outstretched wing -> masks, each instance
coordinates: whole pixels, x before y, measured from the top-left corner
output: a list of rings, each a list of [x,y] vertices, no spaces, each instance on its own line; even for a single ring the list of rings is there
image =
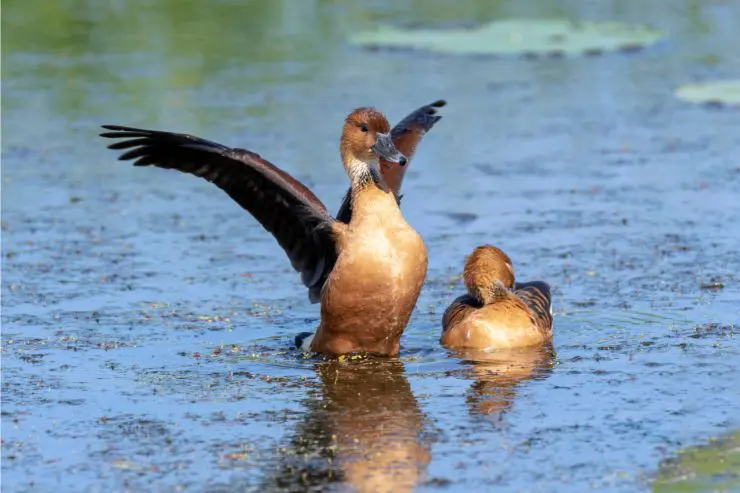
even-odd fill
[[[400,203],[400,191],[404,175],[408,168],[417,147],[423,137],[443,116],[437,115],[437,109],[446,105],[446,100],[439,100],[419,108],[408,115],[391,130],[391,136],[395,146],[409,160],[404,167],[396,163],[391,163],[381,159],[379,163],[382,177],[384,181],[397,197]],[[337,215],[337,220],[345,223],[349,223],[352,215],[351,190],[349,190],[345,196]]]
[[[443,116],[437,115],[437,109],[446,105],[446,100],[439,100],[421,107],[408,115],[392,129],[391,134],[394,144],[400,152],[404,154],[410,163],[418,145],[424,136]],[[405,172],[408,168],[408,164],[404,166],[382,160],[380,162],[382,175],[385,182],[394,193],[399,194]]]
[[[294,269],[301,273],[302,281],[309,290],[309,299],[314,303],[319,302],[321,289],[337,258],[334,221],[323,204],[309,189],[289,175],[251,151],[232,148],[190,135],[112,125],[103,125],[112,132],[101,133],[102,138],[123,139],[110,145],[109,149],[126,150],[118,160],[134,160],[134,166],[153,166],[176,170],[203,178],[215,184],[252,215],[266,230],[272,234],[288,256]]]
[[[514,292],[534,313],[536,317],[536,324],[542,330],[549,331],[552,326],[551,288],[546,282],[540,281],[533,281],[524,283],[515,283]]]

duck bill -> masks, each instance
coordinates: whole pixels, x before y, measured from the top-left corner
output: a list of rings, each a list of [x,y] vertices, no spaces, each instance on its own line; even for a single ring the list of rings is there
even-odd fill
[[[398,163],[402,166],[406,164],[407,158],[396,148],[390,135],[388,134],[377,134],[375,145],[372,148],[373,152],[380,158],[392,163]]]

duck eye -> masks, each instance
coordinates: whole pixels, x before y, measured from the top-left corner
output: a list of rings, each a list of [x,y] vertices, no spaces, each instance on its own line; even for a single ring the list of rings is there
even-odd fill
[[[369,130],[367,125],[365,124],[361,124],[360,127],[359,127],[362,132],[367,133],[368,131]]]

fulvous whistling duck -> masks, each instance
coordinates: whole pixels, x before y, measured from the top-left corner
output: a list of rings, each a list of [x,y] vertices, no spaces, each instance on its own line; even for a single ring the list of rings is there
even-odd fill
[[[441,341],[445,346],[456,348],[495,349],[506,349],[531,346],[549,342],[552,338],[552,318],[550,286],[542,281],[516,283],[513,265],[509,257],[497,247],[485,245],[477,247],[467,259],[464,268],[464,280],[468,293],[456,299],[444,313]]]
[[[323,203],[304,185],[254,152],[226,146],[190,135],[104,124],[108,132],[100,134],[104,138],[125,139],[107,146],[114,150],[128,149],[118,160],[134,160],[134,166],[155,166],[193,174],[214,183],[246,210],[274,237],[287,254],[294,269],[300,273],[312,303],[320,303],[321,321],[313,337],[302,340],[304,349],[314,352],[337,355],[358,352],[395,356],[400,350],[400,339],[417,301],[427,270],[427,250],[422,238],[404,219],[399,208],[397,192],[386,184],[383,173],[399,188],[405,171],[393,169],[394,165],[404,166],[408,160],[394,142],[411,154],[425,133],[440,117],[435,115],[435,108],[445,105],[443,100],[414,111],[392,131],[386,117],[374,108],[358,108],[346,117],[340,142],[341,158],[351,181],[349,198],[338,213],[346,222],[332,218]]]

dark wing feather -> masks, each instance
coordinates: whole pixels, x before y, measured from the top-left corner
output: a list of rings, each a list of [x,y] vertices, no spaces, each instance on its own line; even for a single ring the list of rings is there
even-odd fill
[[[423,137],[443,116],[437,115],[437,109],[446,105],[446,100],[439,100],[419,108],[408,115],[390,131],[395,147],[408,158],[408,163],[404,166],[394,163],[390,163],[381,159],[379,163],[383,180],[398,198],[400,205],[400,190],[405,172],[408,168],[417,147]],[[345,196],[337,215],[337,220],[349,224],[352,215],[351,198],[351,189]]]
[[[552,328],[551,294],[550,286],[546,283],[542,281],[534,281],[523,283],[515,283],[514,292],[532,311],[536,317],[536,323],[539,328],[544,331],[548,331]]]
[[[288,256],[294,269],[301,273],[302,281],[309,289],[309,299],[315,303],[319,301],[321,288],[336,260],[337,254],[333,230],[333,221],[324,205],[310,190],[292,177],[251,151],[232,148],[190,135],[111,125],[104,125],[110,132],[100,134],[104,138],[125,139],[107,146],[116,150],[126,150],[118,160],[134,160],[135,167],[151,165],[167,169],[173,169],[203,178],[215,184],[252,215],[269,232],[273,235]]]
[[[418,145],[424,136],[443,116],[437,114],[437,109],[446,106],[446,100],[439,100],[419,108],[408,115],[391,130],[391,136],[395,146],[401,152],[411,161]],[[383,168],[389,167],[398,171],[401,178],[409,165],[403,166],[381,160],[381,164]],[[390,180],[385,180],[395,191],[400,190],[401,181],[399,178],[397,190],[392,185]],[[384,173],[384,178],[387,178],[387,173]]]

